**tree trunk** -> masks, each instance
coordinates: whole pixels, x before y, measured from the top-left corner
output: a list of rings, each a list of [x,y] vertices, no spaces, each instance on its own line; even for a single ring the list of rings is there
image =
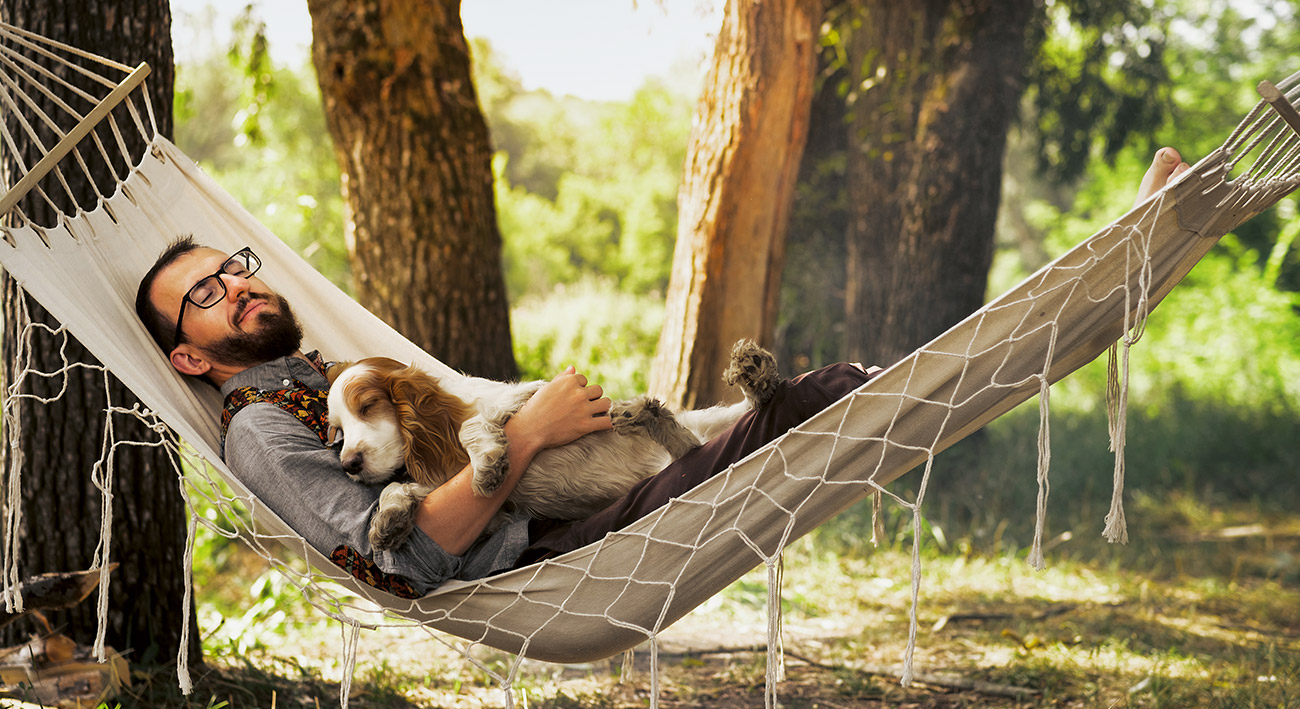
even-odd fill
[[[483,376],[507,378],[517,374],[511,347],[508,306],[501,263],[501,237],[495,216],[489,135],[471,79],[469,49],[462,30],[459,0],[310,0],[308,4],[313,21],[313,58],[341,172],[347,219],[346,236],[359,301],[417,344],[452,367]]]
[[[652,374],[651,390],[674,406],[697,407],[736,397],[719,379],[734,341],[748,337],[770,347],[778,308],[786,224],[805,140],[814,79],[822,0],[729,0],[699,104],[679,196],[679,225],[665,319]]]
[[[860,68],[851,102],[849,177],[850,217],[847,237],[846,332],[850,359],[890,365],[982,306],[992,254],[1006,135],[1024,85],[1026,30],[1035,8],[1033,0],[934,0],[900,3],[889,0],[864,0],[859,3],[861,24],[850,33],[848,66]]]
[[[89,568],[100,538],[102,496],[91,481],[92,466],[100,459],[104,436],[105,374],[74,367],[63,377],[26,377],[23,395],[54,397],[67,382],[62,397],[46,405],[26,398],[15,402],[22,435],[17,447],[23,459],[21,501],[3,500],[4,504],[22,504],[24,527],[20,532],[21,575]],[[171,455],[160,447],[119,446],[113,468],[112,543],[108,560],[120,562],[110,581],[106,643],[138,662],[145,657],[161,663],[176,656],[185,623],[195,624],[195,612],[181,613],[185,588],[181,559],[184,553],[187,520]],[[153,69],[147,83],[159,131],[171,134],[173,74],[170,9],[166,0],[0,0],[0,19],[61,42],[132,65],[146,60]],[[57,372],[69,362],[98,363],[71,337],[62,348],[62,339],[37,330],[32,339],[32,367],[43,372]],[[58,325],[6,275],[3,279],[4,345],[7,350],[16,344],[20,299],[25,300],[33,322]],[[50,623],[86,645],[95,638],[98,620],[94,602],[88,601],[71,610],[50,614]],[[113,421],[117,440],[156,440],[157,435],[127,416]],[[37,224],[55,224],[58,216],[42,202],[32,197],[21,202],[24,212]],[[113,405],[131,407],[135,397],[110,374],[107,393]],[[91,185],[69,179],[77,204],[88,210],[96,205]],[[23,641],[34,628],[18,623],[4,630],[0,645]],[[107,195],[113,188],[113,175],[101,161],[89,167]],[[22,132],[13,133],[27,165],[33,165],[34,146]],[[122,131],[134,160],[143,154],[145,143],[130,131]],[[187,652],[192,663],[201,661],[197,632],[191,632]],[[15,380],[11,352],[5,352],[6,386]],[[70,200],[59,205],[62,212],[75,212]],[[112,142],[112,135],[101,125],[100,137]],[[35,94],[33,98],[49,110],[50,102]],[[1,152],[5,161],[16,159],[7,149]],[[49,191],[55,202],[65,195]]]
[[[808,136],[801,162],[786,237],[786,260],[781,283],[781,303],[773,351],[778,361],[792,372],[803,372],[846,359],[844,346],[845,240],[849,212],[845,174],[847,145],[845,87],[849,79],[843,65],[841,49],[828,42],[819,50],[816,89],[811,100]],[[852,5],[853,0],[825,0],[823,26],[834,28]],[[824,40],[834,38],[823,33]]]

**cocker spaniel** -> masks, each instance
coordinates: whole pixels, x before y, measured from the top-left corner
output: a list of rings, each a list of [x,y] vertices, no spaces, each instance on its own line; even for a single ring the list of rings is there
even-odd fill
[[[508,473],[504,424],[545,382],[506,383],[475,377],[437,378],[417,368],[385,357],[371,357],[352,363],[339,363],[326,372],[331,383],[328,399],[331,436],[342,435],[340,462],[347,475],[364,483],[387,483],[369,528],[370,545],[379,551],[401,545],[414,527],[415,508],[427,494],[469,464],[473,466],[472,490],[487,497],[500,488]],[[731,426],[744,413],[770,399],[780,380],[774,357],[748,339],[735,344],[723,380],[742,389],[746,397],[739,403],[673,413],[655,399],[644,397],[615,402],[610,412],[614,429],[588,434],[569,444],[539,452],[488,529],[496,529],[517,514],[556,519],[579,519],[593,514],[625,494],[631,486]],[[395,480],[404,469],[410,481]]]

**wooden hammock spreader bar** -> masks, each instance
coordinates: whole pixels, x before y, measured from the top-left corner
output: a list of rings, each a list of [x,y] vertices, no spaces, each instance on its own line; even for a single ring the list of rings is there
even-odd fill
[[[1263,98],[1291,128],[1300,137],[1300,112],[1289,102],[1281,91],[1271,81],[1263,80],[1257,86],[1257,91]]]
[[[15,186],[0,198],[0,216],[6,214],[85,137],[116,107],[124,101],[131,91],[140,85],[150,73],[151,69],[148,64],[142,62],[120,83],[106,96],[41,159]]]

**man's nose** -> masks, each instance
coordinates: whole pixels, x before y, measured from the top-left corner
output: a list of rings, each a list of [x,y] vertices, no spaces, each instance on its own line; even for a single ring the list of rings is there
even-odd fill
[[[251,290],[251,283],[248,279],[241,276],[223,273],[219,276],[222,278],[226,288],[228,298],[233,301],[238,301],[240,297]]]

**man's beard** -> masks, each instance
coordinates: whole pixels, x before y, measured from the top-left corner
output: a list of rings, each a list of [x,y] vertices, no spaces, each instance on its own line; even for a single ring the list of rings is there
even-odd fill
[[[213,362],[228,366],[253,366],[293,354],[299,350],[303,336],[302,330],[286,299],[278,294],[253,294],[240,302],[235,314],[235,321],[239,320],[245,310],[259,299],[278,306],[278,313],[268,308],[254,316],[254,326],[250,331],[233,333],[201,349]]]

